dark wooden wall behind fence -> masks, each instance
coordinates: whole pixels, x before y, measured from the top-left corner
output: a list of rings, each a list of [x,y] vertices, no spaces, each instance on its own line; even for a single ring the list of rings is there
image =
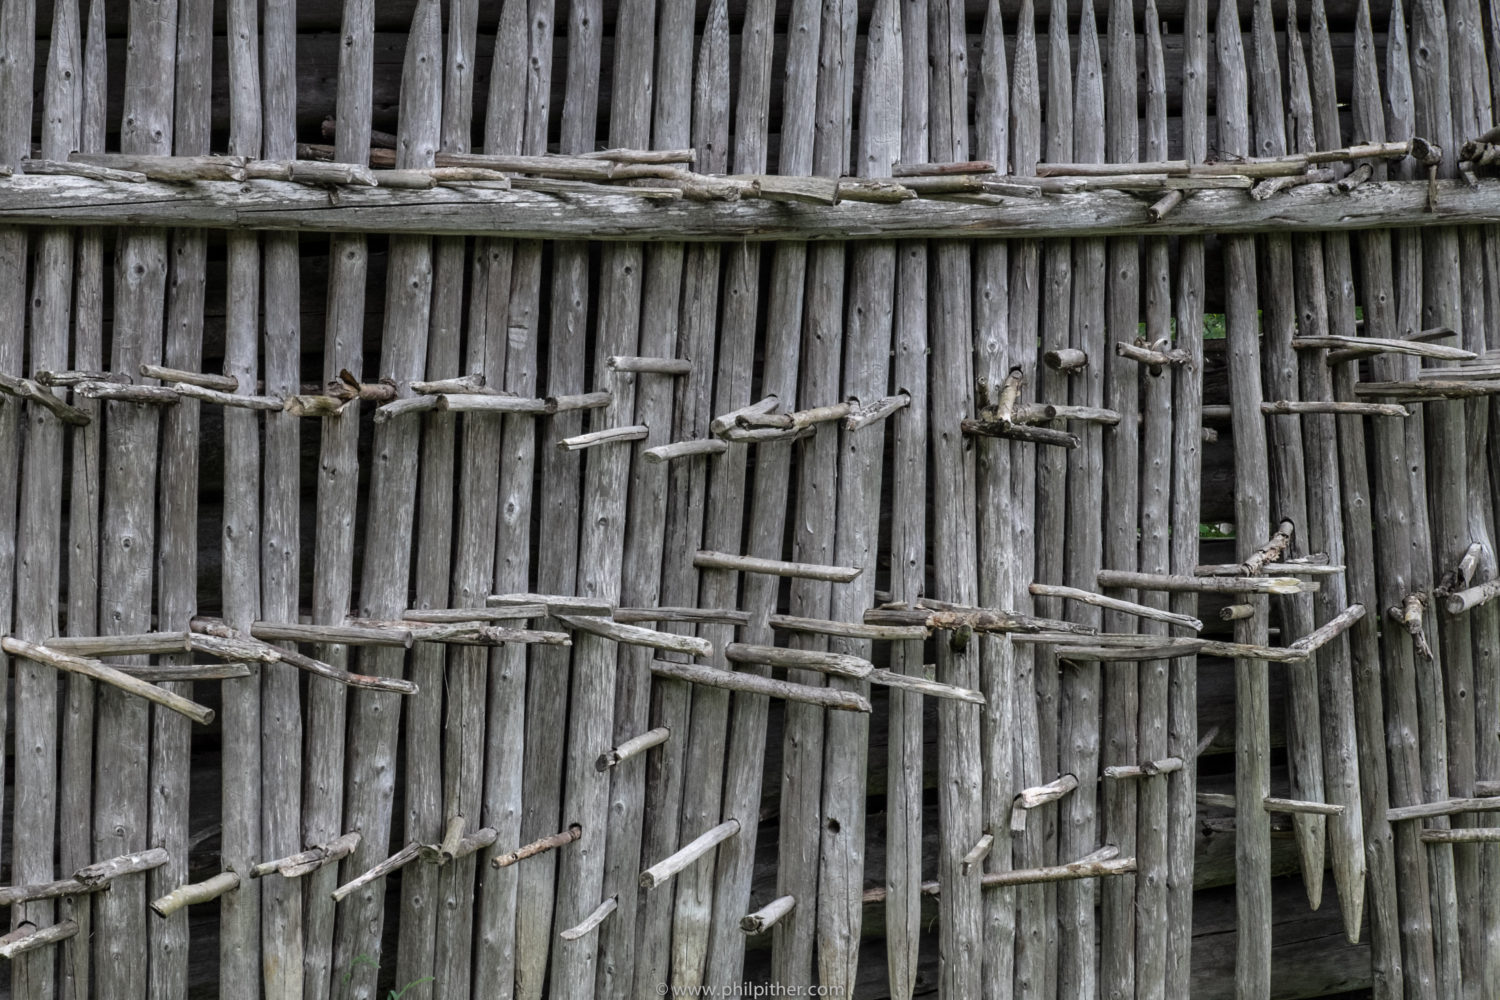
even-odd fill
[[[253,0],[0,0],[0,505],[0,610],[9,618],[0,899],[11,906],[11,997],[636,997],[755,981],[895,998],[1500,997],[1500,794],[1500,592],[1494,548],[1500,332],[1500,180],[1492,179],[1500,18],[1477,0],[1243,0],[1046,0],[359,0],[256,4]]]

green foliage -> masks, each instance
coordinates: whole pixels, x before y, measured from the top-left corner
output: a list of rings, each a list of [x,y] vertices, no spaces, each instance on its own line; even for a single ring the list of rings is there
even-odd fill
[[[343,977],[343,983],[347,985],[351,980],[354,971],[362,965],[374,966],[378,971],[379,962],[368,954],[362,954],[355,957],[350,964]],[[408,983],[399,990],[393,989],[389,990],[387,1000],[401,1000],[409,990],[421,984],[435,981],[434,977],[426,976]]]

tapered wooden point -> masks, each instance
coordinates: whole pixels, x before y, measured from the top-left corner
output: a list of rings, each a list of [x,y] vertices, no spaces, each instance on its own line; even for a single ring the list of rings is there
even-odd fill
[[[349,855],[360,843],[360,834],[356,831],[351,831],[329,842],[289,856],[255,865],[250,872],[250,878],[260,878],[275,873],[287,878],[294,878],[309,874],[328,864],[336,862]]]
[[[693,565],[701,569],[718,569],[792,577],[840,583],[847,583],[860,575],[862,568],[819,565],[701,550],[693,556]]]
[[[985,833],[961,859],[960,868],[962,874],[968,876],[978,869],[990,852],[994,842],[993,834]]]

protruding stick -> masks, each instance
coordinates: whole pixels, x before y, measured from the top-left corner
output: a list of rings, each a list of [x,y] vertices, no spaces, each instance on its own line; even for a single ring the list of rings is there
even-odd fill
[[[515,396],[491,393],[468,393],[450,394],[414,398],[435,400],[429,405],[422,405],[421,410],[434,407],[440,411],[455,412],[481,412],[544,415],[556,412],[553,403],[547,399]],[[388,412],[385,406],[377,411],[377,419],[383,419],[380,414]]]
[[[68,919],[48,927],[39,929],[28,923],[22,925],[15,930],[0,938],[0,958],[11,960],[24,953],[71,938],[78,933],[79,927],[75,921]]]
[[[743,417],[772,412],[780,402],[774,394],[739,409],[728,412],[713,419],[710,425],[710,432],[717,436],[721,436],[738,425],[738,421]]]
[[[1283,519],[1270,539],[1242,563],[1242,571],[1245,576],[1257,576],[1264,566],[1280,557],[1290,543],[1294,532],[1293,522]]]
[[[1018,404],[1015,409],[1014,422],[1024,424],[1034,424],[1058,419],[1114,426],[1120,423],[1121,417],[1117,411],[1100,407],[1065,404],[1041,403]]]
[[[81,382],[74,386],[75,393],[89,399],[157,405],[176,405],[180,400],[180,395],[169,388],[109,382]]]
[[[646,449],[641,453],[643,458],[650,462],[662,463],[682,458],[706,455],[721,454],[727,451],[729,447],[728,442],[716,438],[699,440],[681,441]]]
[[[557,447],[564,451],[577,451],[612,443],[629,442],[646,439],[650,432],[646,425],[632,425],[603,429],[562,439],[557,442]]]
[[[840,689],[799,684],[753,674],[680,663],[653,661],[651,671],[661,677],[707,686],[764,695],[846,711],[872,712],[870,700],[859,693]]]
[[[210,901],[238,888],[240,884],[240,876],[233,871],[226,871],[200,882],[183,885],[150,903],[151,908],[159,916],[164,918],[189,905]]]
[[[847,583],[860,575],[861,568],[809,564],[702,550],[694,554],[693,565],[698,568],[724,569],[841,583]]]
[[[1076,588],[1037,583],[1032,583],[1028,589],[1035,596],[1058,597],[1129,614],[1137,617],[1161,621],[1198,631],[1203,629],[1203,623],[1199,619],[1097,594]]]
[[[979,691],[950,685],[920,677],[898,673],[878,667],[866,678],[872,683],[936,697],[966,702],[971,704],[982,705],[986,703],[986,697]]]
[[[1331,816],[1340,815],[1345,811],[1344,805],[1271,797],[1267,797],[1264,801],[1264,807],[1267,812]]]
[[[729,662],[757,664],[816,671],[831,675],[860,679],[867,678],[874,668],[871,662],[862,658],[846,654],[739,643],[730,643],[725,648],[724,653]]]
[[[886,397],[861,406],[850,412],[844,419],[843,426],[846,431],[855,431],[885,419],[910,404],[910,396],[903,392],[895,395]]]
[[[1118,848],[1105,847],[1075,862],[1060,865],[1002,872],[987,873],[981,877],[981,887],[990,888],[1048,882],[1055,882],[1127,874],[1137,871],[1135,857],[1118,858]]]
[[[86,676],[162,706],[204,725],[214,720],[214,711],[175,693],[109,667],[95,660],[62,652],[6,636],[0,639],[0,647],[6,652],[61,670]]]
[[[1171,189],[1147,209],[1147,217],[1150,222],[1158,222],[1172,212],[1183,200],[1185,192],[1181,189]]]
[[[1155,349],[1126,342],[1117,342],[1114,349],[1117,356],[1145,364],[1153,375],[1158,374],[1163,368],[1173,366],[1184,366],[1190,364],[1191,358],[1187,351],[1176,349]]]
[[[419,844],[410,843],[397,852],[350,881],[336,888],[331,895],[335,902],[341,901],[364,886],[386,876],[417,859],[419,855]]]
[[[961,421],[961,432],[968,436],[994,437],[1073,449],[1079,446],[1079,438],[1070,432],[1004,421],[981,419],[965,419]]]
[[[1420,831],[1419,838],[1422,842],[1447,844],[1500,842],[1500,827],[1468,827],[1462,828],[1425,829]]]
[[[1339,401],[1305,401],[1278,400],[1261,402],[1261,413],[1269,415],[1294,414],[1328,414],[1409,417],[1411,412],[1404,406],[1399,404],[1366,403]]]
[[[165,382],[182,383],[230,393],[237,392],[239,385],[238,379],[233,376],[188,371],[156,365],[142,363],[139,370],[142,376]]]
[[[1103,770],[1103,776],[1108,779],[1119,779],[1140,778],[1168,774],[1182,769],[1186,764],[1181,758],[1173,756],[1134,765],[1106,766]]]
[[[1444,608],[1451,615],[1460,614],[1491,601],[1500,595],[1500,579],[1494,579],[1481,584],[1451,593],[1444,599]]]
[[[1264,577],[1251,575],[1238,577],[1196,577],[1111,570],[1101,570],[1098,575],[1099,586],[1174,592],[1241,594],[1245,593],[1290,594],[1318,589],[1316,583],[1306,583],[1290,577]]]
[[[189,633],[176,631],[160,632],[111,636],[55,636],[47,638],[42,645],[60,652],[89,657],[142,654],[153,655],[190,652]]]
[[[285,400],[280,397],[241,394],[224,392],[187,382],[176,382],[171,387],[171,391],[179,396],[225,406],[267,411],[282,411],[285,407]]]
[[[721,608],[667,607],[656,606],[647,608],[616,608],[612,616],[616,622],[635,624],[650,622],[678,622],[698,624],[718,624],[743,627],[749,624],[750,618],[748,612]]]
[[[1393,807],[1387,810],[1386,820],[1393,823],[1408,820],[1450,815],[1467,812],[1488,811],[1500,810],[1500,797],[1472,797],[1470,798],[1452,798],[1433,802]]]
[[[587,393],[547,397],[546,403],[550,413],[557,413],[600,408],[608,405],[612,398],[612,393],[606,390]]]
[[[360,833],[352,831],[324,844],[319,845],[302,852],[278,859],[257,864],[250,872],[250,878],[260,878],[277,872],[288,879],[308,874],[349,855],[360,842]]]
[[[706,657],[712,655],[713,647],[709,641],[695,636],[687,636],[619,623],[607,618],[584,615],[558,615],[558,620],[572,628],[622,643],[677,652],[697,657]]]
[[[1424,659],[1431,660],[1434,656],[1425,636],[1424,618],[1426,603],[1425,596],[1418,594],[1410,594],[1405,597],[1401,606],[1388,609],[1388,615],[1392,621],[1404,626],[1411,636],[1418,652]]]
[[[596,769],[602,772],[665,742],[672,735],[669,727],[662,726],[648,731],[623,742],[600,755],[596,763]]]
[[[1269,563],[1262,567],[1262,574],[1278,576],[1330,576],[1345,573],[1346,566],[1312,561],[1297,560],[1290,562],[1281,562]],[[1194,567],[1194,576],[1239,576],[1242,570],[1241,563],[1203,564]]]
[[[994,835],[986,832],[963,857],[960,863],[961,873],[966,876],[971,874],[983,861],[989,853],[994,843]]]
[[[736,427],[745,429],[762,428],[785,430],[798,430],[818,424],[845,418],[852,412],[854,406],[848,402],[840,402],[784,414],[769,413],[761,414],[743,414],[736,418]]]
[[[794,909],[797,899],[792,895],[785,895],[774,900],[755,912],[749,913],[740,919],[740,929],[748,935],[758,935],[773,927],[779,920]]]
[[[643,888],[653,889],[663,885],[722,842],[737,834],[740,829],[739,820],[731,818],[700,835],[685,846],[641,873],[639,883]]]
[[[1016,794],[1012,806],[1010,826],[1012,834],[1019,834],[1025,830],[1028,820],[1029,810],[1060,799],[1078,787],[1078,781],[1075,775],[1068,773],[1046,784],[1025,789]]]
[[[487,606],[495,607],[544,605],[548,615],[572,615],[609,617],[615,608],[610,603],[590,598],[567,595],[551,595],[531,593],[490,594],[486,600]]]
[[[1092,636],[1098,631],[1092,627],[1064,621],[1036,617],[1004,610],[975,608],[955,605],[936,607],[929,606],[940,602],[923,601],[923,607],[914,608],[903,605],[887,606],[866,611],[863,617],[867,624],[900,625],[921,625],[929,629],[978,632],[1034,633],[1045,632]]]
[[[353,687],[407,694],[417,694],[417,685],[401,678],[361,675],[344,671],[293,650],[274,647],[257,639],[241,635],[218,620],[199,617],[191,621],[193,631],[189,636],[189,648],[229,659],[248,659],[266,662],[284,662],[306,672]]]
[[[615,911],[618,905],[618,896],[611,896],[603,902],[582,921],[573,927],[560,932],[560,939],[567,941],[575,941],[595,930],[607,917]]]
[[[120,876],[154,869],[166,863],[171,858],[164,848],[154,848],[144,852],[122,856],[81,869],[70,878],[46,883],[0,888],[0,906],[7,906],[30,901],[100,891],[108,887],[112,881]]]
[[[834,621],[777,614],[769,615],[768,624],[774,629],[860,639],[887,641],[924,640],[930,631],[923,625],[877,625]]]
[[[29,400],[43,406],[64,422],[76,426],[87,425],[91,419],[87,413],[66,403],[47,389],[27,379],[0,374],[0,391],[19,399]]]
[[[1247,604],[1231,604],[1222,608],[1219,613],[1220,620],[1231,621],[1248,619],[1254,616],[1254,606]]]
[[[533,856],[558,848],[578,839],[582,833],[581,825],[574,823],[565,830],[545,837],[503,855],[498,855],[490,862],[494,868],[506,868]]]
[[[613,371],[631,373],[659,374],[673,376],[688,375],[692,370],[692,362],[687,359],[620,356],[611,356],[607,358],[607,366]]]
[[[1048,367],[1066,374],[1077,373],[1088,365],[1088,355],[1084,351],[1073,348],[1064,348],[1046,352],[1043,360]]]
[[[1308,635],[1292,643],[1290,647],[1309,653],[1314,652],[1344,632],[1365,615],[1365,607],[1360,604],[1354,604]]]
[[[1296,350],[1316,350],[1339,349],[1340,361],[1382,353],[1389,353],[1456,361],[1474,360],[1477,356],[1474,352],[1454,347],[1403,339],[1327,335],[1294,338],[1290,345]],[[1337,362],[1331,354],[1328,360],[1330,364]]]

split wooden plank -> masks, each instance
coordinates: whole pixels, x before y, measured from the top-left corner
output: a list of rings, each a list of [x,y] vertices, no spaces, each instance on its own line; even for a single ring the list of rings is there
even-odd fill
[[[354,720],[349,733],[345,827],[361,834],[361,842],[341,866],[346,882],[332,893],[336,900],[355,897],[339,910],[333,967],[350,969],[353,991],[373,991],[375,970],[350,964],[355,956],[378,949],[384,913],[384,890],[371,879],[349,877],[376,869],[389,850],[399,703],[384,693],[360,691],[353,699]],[[393,619],[407,603],[417,487],[419,425],[410,419],[377,424],[373,448],[384,460],[375,465],[370,479],[368,525],[380,525],[383,545],[366,546],[359,605],[361,617]],[[387,282],[384,332],[379,370],[399,386],[422,378],[429,334],[433,271],[430,241],[420,236],[395,240],[389,249],[388,268],[402,280]],[[439,142],[441,106],[440,16],[435,2],[424,0],[414,11],[409,44],[403,66],[399,126],[402,139],[398,168],[427,167]],[[377,647],[361,655],[368,674],[400,676],[404,652]],[[410,395],[410,389],[398,389],[398,395]]]

